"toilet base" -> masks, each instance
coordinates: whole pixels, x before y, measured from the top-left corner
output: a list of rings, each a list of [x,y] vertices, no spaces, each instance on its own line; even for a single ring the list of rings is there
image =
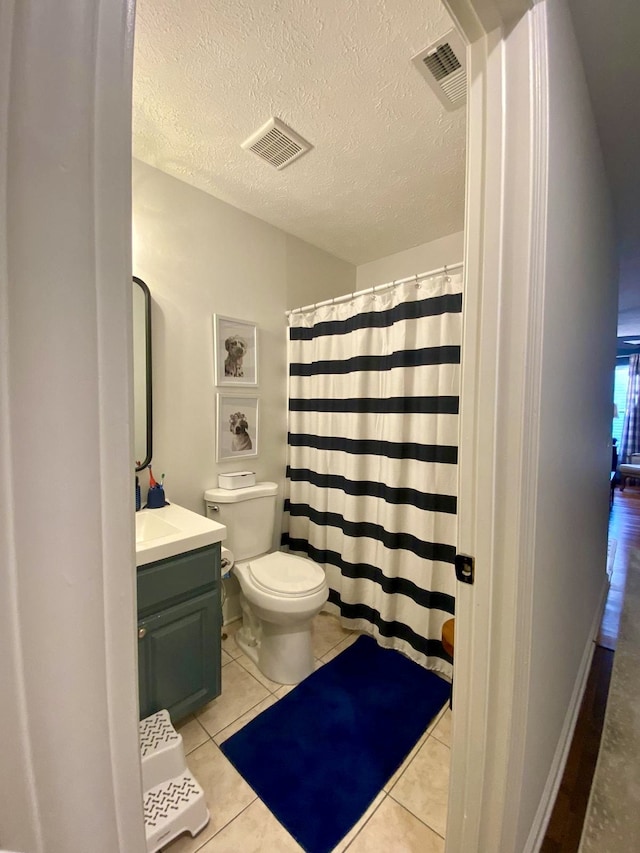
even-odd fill
[[[265,676],[276,683],[285,684],[297,684],[313,672],[315,667],[313,652],[311,628],[312,619],[293,625],[278,625],[261,620],[261,640],[255,645],[249,645],[241,631],[236,632],[236,644],[258,667]]]

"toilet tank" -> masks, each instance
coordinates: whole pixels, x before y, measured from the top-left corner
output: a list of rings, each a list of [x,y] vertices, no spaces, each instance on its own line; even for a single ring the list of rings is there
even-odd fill
[[[232,551],[236,561],[249,559],[270,552],[272,545],[276,509],[277,491],[277,483],[265,482],[248,487],[230,490],[218,488],[207,490],[204,494],[207,517],[225,525],[228,531],[223,545]]]

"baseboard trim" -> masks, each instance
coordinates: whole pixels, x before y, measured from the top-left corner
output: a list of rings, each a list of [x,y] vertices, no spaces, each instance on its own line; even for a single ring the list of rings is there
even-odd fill
[[[595,643],[605,606],[609,585],[609,579],[605,574],[600,600],[595,612],[592,625],[590,630],[561,734],[543,793],[523,853],[538,853],[542,845],[548,826],[563,776],[587,683],[595,648]]]

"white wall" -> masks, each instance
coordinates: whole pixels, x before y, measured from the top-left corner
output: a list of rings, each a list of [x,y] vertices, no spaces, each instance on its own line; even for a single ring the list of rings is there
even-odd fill
[[[435,269],[447,264],[453,264],[461,262],[463,258],[464,236],[462,231],[438,239],[358,266],[356,276],[356,288],[359,290]]]
[[[61,0],[54,5],[7,0],[0,5],[0,126],[7,129],[0,136],[0,667],[0,847],[25,853],[140,853],[145,850],[138,726],[131,408],[130,167],[133,4],[103,0]]]
[[[305,306],[322,300],[340,296],[353,291],[356,286],[356,267],[311,245],[285,232],[286,259],[286,308],[290,309]],[[278,239],[284,232],[277,231]]]
[[[202,491],[217,485],[217,474],[222,471],[254,469],[259,479],[283,483],[286,453],[286,309],[350,292],[355,286],[355,267],[143,163],[133,161],[133,272],[150,287],[152,298],[154,444],[153,461],[155,476],[165,472],[167,499],[203,513]],[[259,388],[246,394],[257,393],[260,399],[260,428],[259,455],[236,462],[216,463],[216,391],[235,392],[236,388],[215,388],[213,365],[212,315],[217,313],[254,322],[259,326]]]
[[[547,219],[539,436],[538,485],[535,525],[535,570],[533,584],[528,715],[524,746],[524,765],[517,849],[523,851],[562,733],[568,708],[599,616],[605,578],[611,426],[611,407],[616,338],[617,293],[610,198],[581,62],[565,0],[548,0],[535,7],[534,15],[546,15],[549,85]]]

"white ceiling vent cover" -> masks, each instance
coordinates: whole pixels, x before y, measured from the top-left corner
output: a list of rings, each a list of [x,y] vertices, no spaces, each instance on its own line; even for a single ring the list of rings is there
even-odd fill
[[[437,41],[413,57],[412,61],[421,74],[427,81],[436,95],[447,110],[452,111],[463,105],[466,101],[467,86],[466,63],[466,48],[460,36],[456,30],[452,29]]]
[[[295,160],[310,150],[314,147],[276,117],[272,117],[258,130],[242,143],[241,147],[252,152],[279,170],[283,169]]]

